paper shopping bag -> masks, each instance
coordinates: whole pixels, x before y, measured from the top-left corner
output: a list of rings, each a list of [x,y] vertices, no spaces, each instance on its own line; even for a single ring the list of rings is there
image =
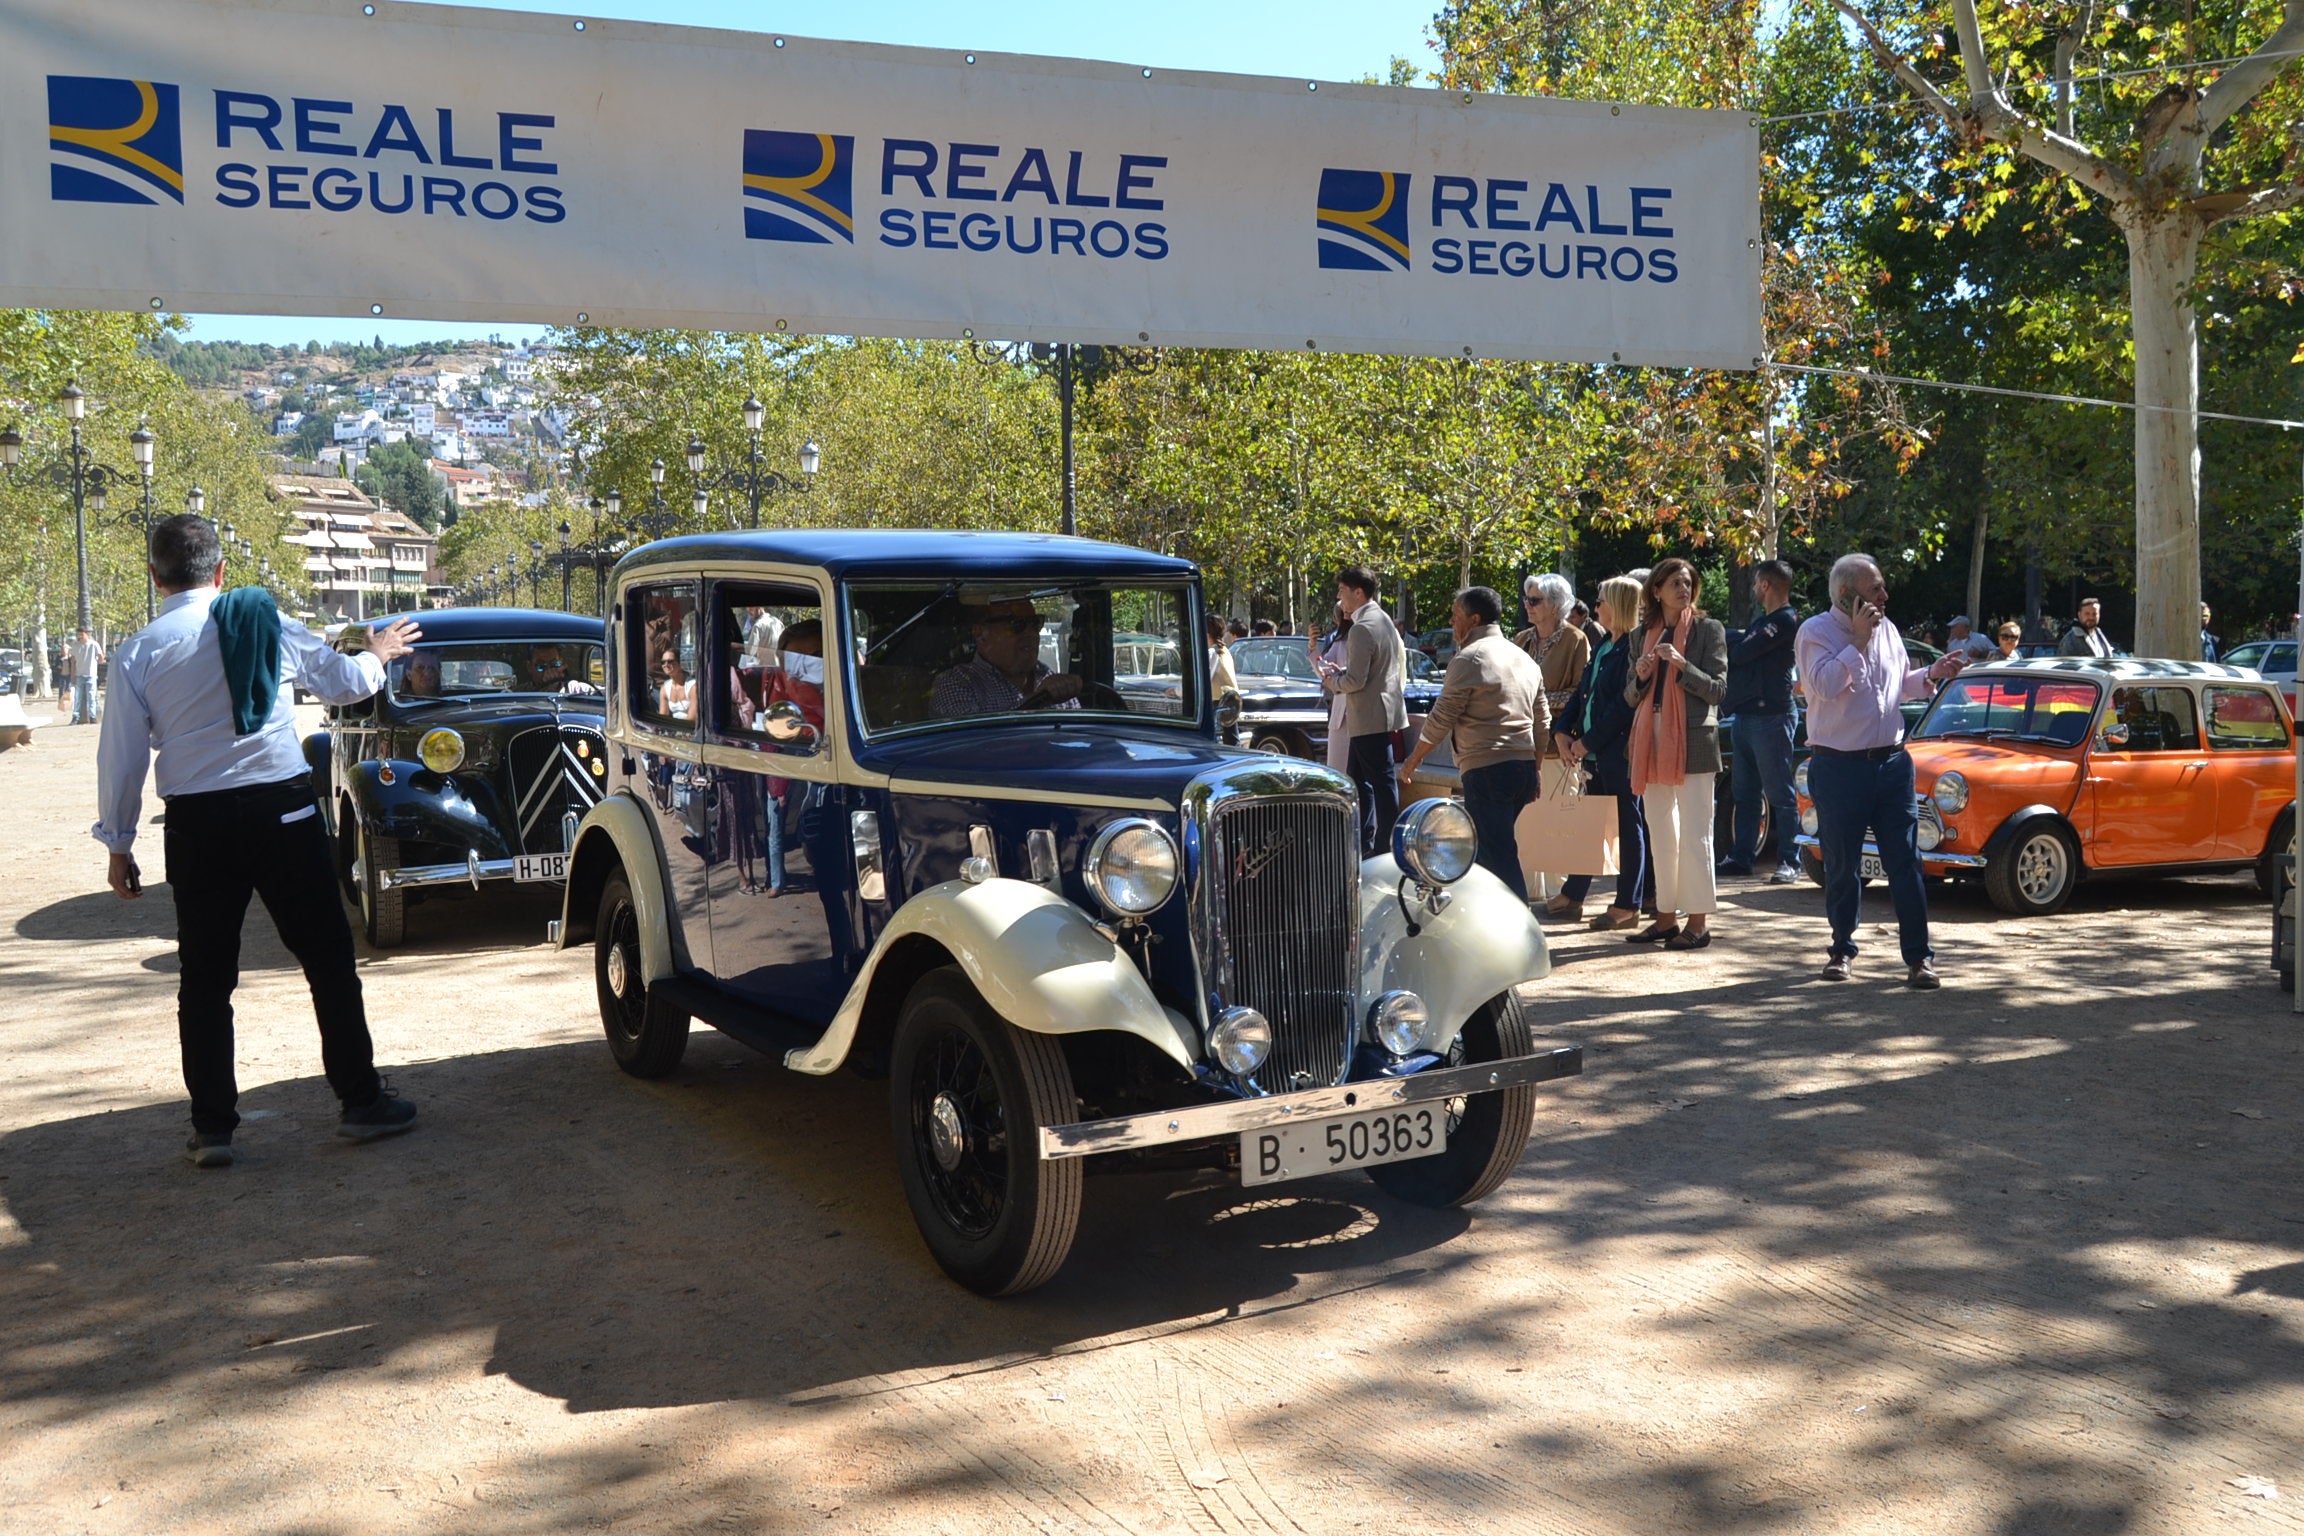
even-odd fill
[[[1554,759],[1544,763],[1544,793],[1523,808],[1514,828],[1523,869],[1534,891],[1540,880],[1550,890],[1568,875],[1612,876],[1618,872],[1617,804],[1615,796],[1584,793],[1582,772]]]

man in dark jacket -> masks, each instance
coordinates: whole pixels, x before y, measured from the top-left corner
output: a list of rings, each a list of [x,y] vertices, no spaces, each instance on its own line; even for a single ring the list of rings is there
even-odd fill
[[[1794,643],[1801,617],[1790,603],[1792,571],[1782,560],[1767,560],[1754,568],[1754,582],[1761,614],[1749,628],[1729,634],[1730,671],[1721,716],[1733,716],[1731,778],[1735,812],[1731,847],[1717,865],[1720,875],[1751,876],[1759,852],[1761,807],[1765,802],[1777,849],[1777,867],[1769,883],[1792,884],[1799,878],[1792,839],[1796,823],[1792,781],[1794,726],[1791,691]]]

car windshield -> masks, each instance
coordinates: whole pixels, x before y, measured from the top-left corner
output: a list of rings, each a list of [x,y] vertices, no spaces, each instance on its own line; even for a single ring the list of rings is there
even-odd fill
[[[421,645],[388,665],[387,681],[393,698],[399,702],[528,694],[569,695],[597,694],[605,677],[601,645],[557,640],[494,639],[478,641]]]
[[[2295,645],[2258,641],[2233,648],[2224,658],[2228,664],[2252,668],[2262,672],[2291,672],[2296,669],[2297,653]]]
[[[1200,647],[1184,643],[1192,611],[1188,587],[1114,584],[1072,578],[1037,581],[1025,576],[1000,582],[856,583],[848,587],[847,602],[858,701],[865,730],[870,734],[955,720],[1002,718],[1156,717],[1187,724],[1199,720],[1204,676]]]
[[[1956,678],[1944,686],[1927,716],[1913,734],[1915,739],[2012,739],[2072,747],[2085,739],[2101,693],[2095,682],[2064,677],[2046,678],[1984,674]]]
[[[1252,639],[1235,643],[1232,648],[1236,673],[1244,675],[1285,677],[1310,682],[1318,681],[1306,642],[1301,639],[1273,640]]]

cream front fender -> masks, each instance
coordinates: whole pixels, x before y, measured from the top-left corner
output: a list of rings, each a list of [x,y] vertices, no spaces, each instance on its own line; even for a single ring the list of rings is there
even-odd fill
[[[1361,992],[1364,1007],[1388,990],[1407,989],[1424,998],[1432,1022],[1431,1049],[1445,1053],[1460,1029],[1478,1008],[1512,986],[1548,976],[1551,966],[1543,932],[1527,906],[1487,870],[1477,866],[1448,889],[1449,903],[1435,916],[1424,900],[1412,894],[1404,914],[1399,896],[1402,874],[1394,859],[1387,855],[1362,862],[1360,897],[1362,949]],[[1420,932],[1407,932],[1411,913]]]
[[[568,869],[559,934],[560,948],[586,941],[594,924],[601,890],[613,869],[620,866],[631,892],[638,922],[644,982],[653,983],[676,973],[671,936],[672,915],[664,884],[662,860],[648,814],[625,794],[611,794],[594,806],[580,823]]]
[[[879,965],[893,947],[912,937],[927,938],[952,955],[992,1010],[1019,1028],[1044,1035],[1118,1030],[1146,1040],[1190,1073],[1199,1058],[1197,1029],[1180,1014],[1162,1006],[1134,962],[1070,902],[1034,883],[996,877],[976,885],[954,879],[908,899],[890,919],[832,1023],[814,1046],[788,1053],[784,1064],[800,1073],[829,1074],[842,1066],[857,1037]]]

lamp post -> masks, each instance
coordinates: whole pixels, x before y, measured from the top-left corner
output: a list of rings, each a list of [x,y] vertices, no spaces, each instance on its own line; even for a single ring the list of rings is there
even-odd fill
[[[561,578],[561,612],[572,612],[572,568],[570,553],[571,524],[564,517],[557,525],[559,548],[557,557]]]
[[[1061,476],[1060,531],[1067,535],[1077,534],[1076,463],[1074,444],[1074,407],[1077,386],[1114,372],[1150,373],[1160,363],[1160,349],[1145,351],[1091,344],[1035,342],[1028,344],[972,345],[979,359],[991,365],[1027,363],[1043,368],[1054,365],[1060,404]]]
[[[76,573],[77,628],[93,631],[92,602],[86,540],[86,514],[90,504],[101,514],[107,506],[109,483],[127,479],[124,474],[97,461],[83,439],[81,424],[87,414],[88,396],[74,383],[68,383],[54,399],[70,426],[70,443],[61,455],[34,469],[31,474],[70,494],[74,517]],[[0,430],[0,468],[12,484],[17,482],[26,440],[15,427]],[[131,441],[148,504],[154,436],[141,425]]]
[[[544,546],[540,540],[532,539],[527,543],[532,558],[528,573],[530,592],[530,608],[540,607],[540,583],[543,570],[543,556]]]
[[[760,447],[765,408],[757,398],[749,397],[740,408],[748,442],[745,465],[740,469],[707,470],[707,449],[700,437],[692,436],[685,455],[686,467],[696,487],[692,500],[693,511],[699,523],[708,515],[708,492],[717,488],[744,493],[749,509],[747,528],[758,529],[763,499],[770,494],[810,494],[821,460],[821,451],[812,438],[804,442],[798,454],[799,480],[760,466]],[[736,526],[731,514],[730,527]]]

